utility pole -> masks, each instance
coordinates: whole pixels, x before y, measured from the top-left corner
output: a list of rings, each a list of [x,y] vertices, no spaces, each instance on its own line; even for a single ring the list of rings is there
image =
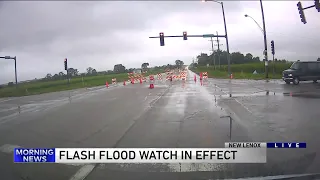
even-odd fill
[[[209,41],[211,41],[211,47],[213,62],[214,66],[214,70],[216,70],[216,65],[215,61],[214,50],[213,45],[214,47],[213,40],[214,42],[213,37],[212,38],[211,36]]]
[[[217,34],[217,38],[216,36],[217,40],[216,39],[217,44],[216,44],[218,47],[218,59],[219,65],[219,69],[221,69],[220,55],[220,45],[223,45],[221,44],[220,43],[218,36],[218,32],[216,32]]]
[[[266,31],[265,22],[264,12],[263,7],[262,0],[260,0],[261,12],[262,16],[263,26],[264,42],[264,48],[265,46],[264,52],[265,68],[265,78],[268,79],[268,60],[269,62],[268,58],[267,43]]]

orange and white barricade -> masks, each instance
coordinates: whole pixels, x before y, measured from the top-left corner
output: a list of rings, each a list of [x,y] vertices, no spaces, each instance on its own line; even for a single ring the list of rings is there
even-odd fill
[[[116,78],[113,78],[112,80],[112,84],[116,85],[115,84],[117,83]]]
[[[186,80],[186,72],[182,71],[181,73],[180,71],[181,80]]]
[[[207,72],[203,72],[202,75],[203,75],[203,79],[207,79],[208,77],[208,73]]]
[[[154,75],[149,75],[150,84],[149,88],[152,89],[154,88]]]

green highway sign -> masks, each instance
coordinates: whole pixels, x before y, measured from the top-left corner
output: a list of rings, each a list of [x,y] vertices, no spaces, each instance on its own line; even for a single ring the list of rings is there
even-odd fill
[[[203,38],[215,37],[214,36],[214,34],[203,34]]]

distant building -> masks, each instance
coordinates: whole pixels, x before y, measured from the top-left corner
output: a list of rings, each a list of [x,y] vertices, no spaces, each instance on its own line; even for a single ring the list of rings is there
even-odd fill
[[[134,69],[133,72],[135,74],[142,74],[142,69]]]

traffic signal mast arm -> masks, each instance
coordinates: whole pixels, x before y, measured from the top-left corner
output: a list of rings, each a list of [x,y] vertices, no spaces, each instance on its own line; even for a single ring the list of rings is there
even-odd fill
[[[203,35],[187,35],[187,37],[203,37],[201,38],[206,37],[218,37],[225,38],[225,35],[219,35],[209,34],[205,34]],[[178,35],[174,36],[162,36],[165,38],[179,37],[183,37],[183,35]],[[155,36],[153,37],[148,37],[151,38],[160,38],[160,36]]]
[[[302,8],[303,10],[315,7],[317,6],[313,5],[305,8]]]

